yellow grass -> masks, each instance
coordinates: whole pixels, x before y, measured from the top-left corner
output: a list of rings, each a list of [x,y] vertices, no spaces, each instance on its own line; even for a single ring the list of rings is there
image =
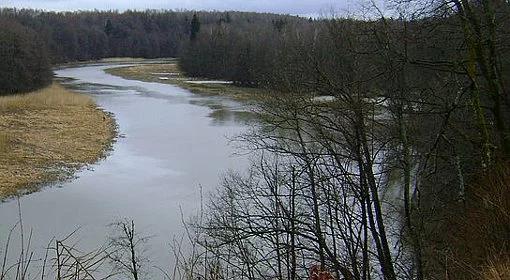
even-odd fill
[[[0,153],[6,152],[9,148],[10,147],[11,139],[9,135],[3,132],[0,132]]]
[[[34,191],[38,185],[67,177],[75,170],[86,164],[93,163],[104,154],[105,149],[109,146],[114,135],[114,120],[104,112],[96,107],[92,99],[84,95],[72,92],[55,83],[46,88],[32,93],[0,97],[0,198],[4,198],[15,194],[22,190]]]
[[[83,95],[72,93],[57,84],[54,84],[46,88],[29,94],[21,94],[9,96],[0,96],[0,112],[4,112],[24,110],[30,110],[39,109],[68,106],[79,106],[83,105],[88,106],[93,104],[93,101],[88,97]]]
[[[150,59],[142,58],[124,57],[113,57],[109,58],[104,58],[98,61],[100,62],[111,63],[126,62],[130,63],[131,62],[135,63],[138,62],[148,62],[155,61],[153,62],[166,61],[172,61],[176,59],[174,58],[164,58]]]
[[[132,66],[124,66],[116,68],[107,69],[106,72],[115,75],[130,79],[133,79],[147,81],[158,81],[162,83],[171,83],[168,81],[179,80],[183,79],[182,72],[179,67],[176,63],[164,63],[160,64],[144,64]],[[173,77],[172,79],[168,80],[159,80],[158,77],[160,76],[151,74],[152,73],[175,73],[177,77]]]
[[[510,256],[507,257],[496,261],[491,261],[488,267],[482,272],[482,276],[481,279],[486,280],[506,280],[510,279]]]
[[[176,62],[172,63],[144,64],[132,66],[128,66],[106,69],[107,73],[125,78],[144,81],[171,84],[184,88],[198,94],[211,95],[219,95],[226,96],[241,101],[255,101],[261,99],[267,92],[262,89],[256,88],[239,87],[239,86],[227,84],[195,84],[186,82],[193,79],[184,75]],[[174,75],[168,76],[168,80],[161,80],[158,75],[153,73],[173,73]]]

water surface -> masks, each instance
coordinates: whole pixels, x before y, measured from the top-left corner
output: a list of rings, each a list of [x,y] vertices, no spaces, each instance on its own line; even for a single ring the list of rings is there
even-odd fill
[[[188,91],[171,85],[128,80],[106,74],[104,69],[115,65],[96,65],[64,69],[56,71],[57,77],[72,78],[70,85],[93,97],[100,107],[114,114],[121,135],[108,156],[103,160],[77,173],[77,178],[20,198],[24,226],[33,230],[33,250],[41,251],[52,237],[60,238],[80,227],[77,237],[80,247],[86,249],[100,245],[105,241],[108,230],[107,225],[120,218],[132,218],[141,232],[154,237],[150,240],[147,253],[156,265],[166,267],[171,266],[170,243],[183,232],[181,222],[181,209],[185,218],[191,215],[200,207],[200,185],[206,194],[218,186],[222,174],[230,169],[241,170],[246,166],[246,158],[235,154],[236,150],[228,139],[245,131],[245,122],[238,117],[243,115],[243,106],[226,98],[197,96]],[[4,242],[9,229],[17,220],[17,204],[15,200],[0,204],[0,242]]]

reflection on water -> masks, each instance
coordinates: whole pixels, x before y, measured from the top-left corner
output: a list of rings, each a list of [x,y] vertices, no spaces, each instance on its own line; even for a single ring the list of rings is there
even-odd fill
[[[247,124],[256,120],[256,116],[252,112],[242,111],[233,111],[226,109],[217,109],[219,110],[214,110],[209,116],[214,119],[213,120],[214,124],[219,125],[221,125],[230,122],[234,122],[243,123]]]
[[[104,242],[108,231],[106,225],[122,217],[134,219],[138,228],[145,233],[153,236],[148,245],[148,254],[156,265],[165,268],[173,263],[169,243],[183,233],[181,222],[181,210],[184,217],[192,215],[199,207],[201,185],[205,193],[212,192],[219,183],[222,174],[230,169],[243,170],[247,165],[247,159],[236,154],[228,139],[243,132],[252,117],[243,105],[224,98],[197,96],[188,91],[171,85],[128,80],[106,74],[103,70],[114,65],[108,66],[103,65],[62,69],[56,72],[71,86],[92,96],[103,109],[114,114],[119,126],[119,133],[123,136],[114,145],[110,155],[96,164],[79,172],[75,180],[59,183],[54,186],[21,198],[24,228],[33,230],[32,247],[36,252],[43,253],[48,241],[54,237],[61,238],[80,227],[77,239],[79,246],[85,250],[94,248]],[[4,242],[10,228],[16,223],[18,211],[16,201],[0,203],[0,243]],[[14,236],[11,246],[12,253],[16,251],[19,241]]]
[[[246,105],[242,105],[224,97],[214,96],[216,97],[198,98],[194,99],[189,102],[192,104],[209,107],[212,111],[209,115],[213,120],[213,125],[224,125],[230,123],[238,123],[247,125],[257,120],[257,115]]]

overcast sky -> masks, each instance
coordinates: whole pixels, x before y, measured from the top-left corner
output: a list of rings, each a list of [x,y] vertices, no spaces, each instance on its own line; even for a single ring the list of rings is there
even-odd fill
[[[330,14],[332,10],[337,13],[353,9],[359,1],[355,0],[144,0],[140,1],[120,0],[14,0],[0,0],[0,6],[6,7],[31,8],[62,11],[65,10],[87,10],[94,9],[103,10],[116,9],[120,10],[133,9],[143,10],[146,9],[178,9],[201,10],[230,10],[247,11],[268,12],[305,15],[311,15]]]

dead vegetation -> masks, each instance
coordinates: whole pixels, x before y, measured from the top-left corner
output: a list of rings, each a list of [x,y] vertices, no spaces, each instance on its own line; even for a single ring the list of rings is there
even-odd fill
[[[0,198],[9,197],[21,191],[34,191],[38,185],[68,177],[74,171],[86,164],[92,163],[104,155],[105,150],[112,141],[115,130],[115,125],[113,120],[107,113],[96,107],[91,98],[69,91],[56,83],[46,88],[32,93],[0,97]]]
[[[442,241],[436,239],[434,244],[444,244],[444,247],[434,259],[443,263],[433,265],[434,270],[441,266],[445,269],[441,274],[448,275],[445,279],[462,279],[471,280],[475,279],[492,280],[510,279],[510,167],[509,163],[500,163],[485,171],[470,186],[466,200],[462,201],[450,208],[450,218],[444,222],[443,229],[437,234],[437,238],[446,238]],[[428,249],[437,249],[438,247],[431,244]]]
[[[482,278],[480,279],[487,280],[499,280],[510,279],[510,257],[506,256],[508,257],[502,258],[504,259],[494,261],[490,261],[486,268],[482,273]]]
[[[175,85],[197,94],[212,95],[221,95],[228,96],[237,100],[248,101],[258,100],[264,92],[264,90],[257,88],[242,87],[230,84],[212,83],[192,83],[188,82],[196,79],[184,76],[177,63],[165,63],[155,64],[146,64],[131,66],[126,66],[115,68],[107,69],[106,72],[113,75],[128,79],[141,80],[141,81],[165,83]]]

